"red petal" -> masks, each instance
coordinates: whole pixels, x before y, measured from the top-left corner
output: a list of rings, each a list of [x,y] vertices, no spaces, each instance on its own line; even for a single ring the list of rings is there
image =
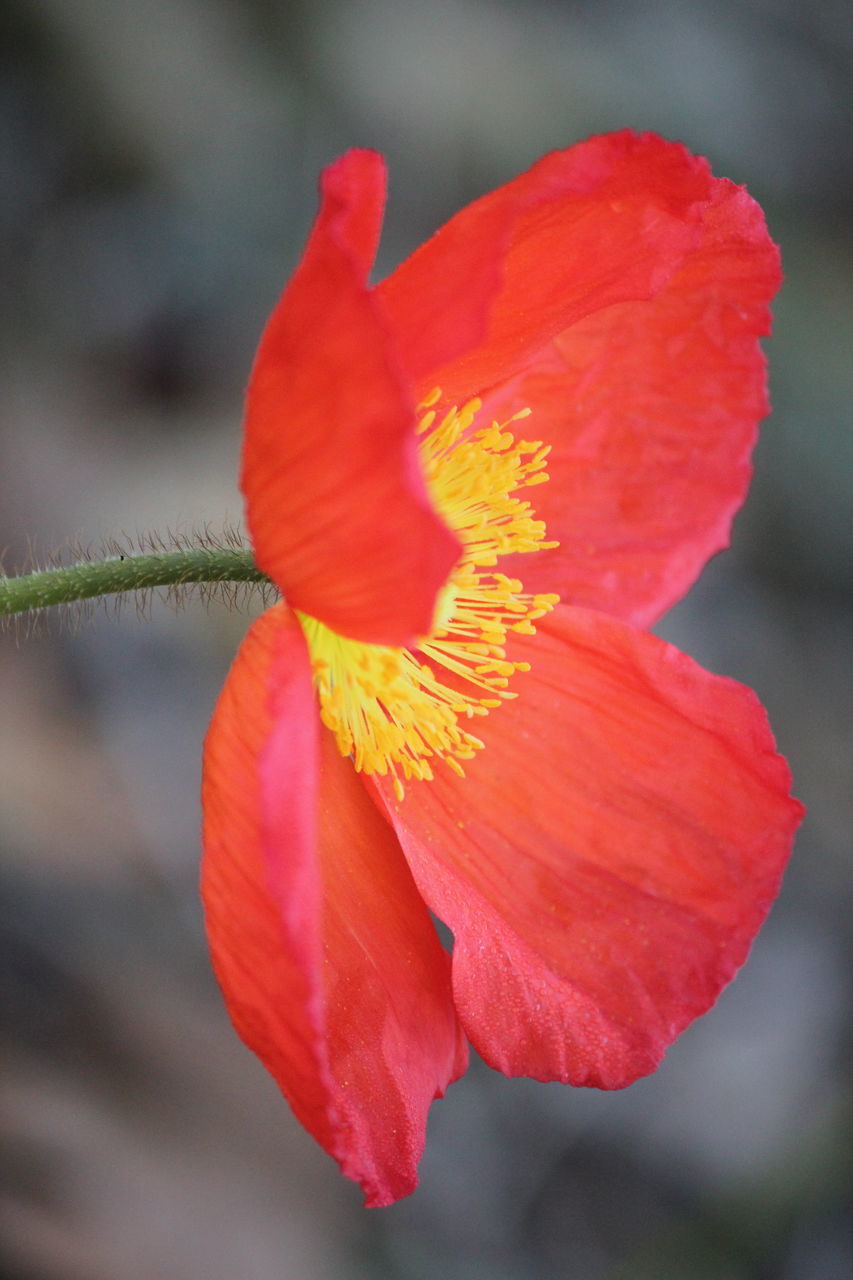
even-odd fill
[[[709,178],[706,162],[655,136],[624,132],[597,137],[542,158],[530,170],[463,209],[376,288],[392,322],[405,368],[424,387],[440,384],[448,400],[459,402],[484,391],[524,366],[545,343],[586,315],[617,302],[647,298],[660,290],[698,239],[702,203],[708,198]]]
[[[769,238],[760,209],[743,190],[717,180],[704,213],[701,243],[686,259],[666,288],[650,301],[627,303],[592,314],[565,332],[521,375],[494,395],[486,408],[500,418],[527,404],[534,410],[526,432],[553,445],[549,463],[550,483],[536,490],[536,511],[561,547],[529,559],[518,569],[528,590],[558,591],[566,602],[601,609],[641,626],[652,622],[686,591],[712,553],[727,545],[732,518],[743,499],[752,473],[749,461],[759,419],[766,413],[765,366],[757,338],[769,330],[768,304],[781,280],[777,251]]]
[[[204,779],[205,847],[203,886],[207,927],[215,967],[235,1028],[275,1077],[301,1122],[364,1190],[369,1205],[387,1204],[414,1189],[429,1104],[466,1066],[466,1048],[455,1017],[450,992],[449,965],[392,831],[324,730],[320,741],[310,668],[302,634],[291,613],[281,606],[267,612],[249,631],[226,681],[206,742]]]
[[[593,612],[559,608],[530,640],[519,638],[516,657],[530,660],[532,671],[517,678],[518,697],[477,725],[485,746],[462,780],[442,770],[430,784],[410,784],[401,805],[383,783],[382,793],[422,894],[454,932],[454,997],[468,1036],[487,1062],[505,1072],[614,1088],[654,1069],[677,1033],[711,1005],[742,962],[774,896],[803,810],[788,796],[789,776],[754,694],[731,681],[710,675],[664,642]]]
[[[241,484],[247,500],[247,518],[258,564],[275,582],[292,605],[345,635],[371,642],[402,645],[430,628],[436,596],[458,555],[458,543],[431,507],[418,463],[413,395],[398,369],[386,323],[366,282],[377,235],[384,193],[384,166],[376,153],[355,150],[330,167],[323,176],[321,208],[301,262],[274,311],[261,341],[249,388]]]

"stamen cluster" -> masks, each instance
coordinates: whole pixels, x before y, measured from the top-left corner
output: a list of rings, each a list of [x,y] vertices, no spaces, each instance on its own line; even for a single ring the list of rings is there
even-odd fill
[[[403,780],[431,780],[435,758],[462,776],[463,765],[483,744],[467,726],[516,694],[508,688],[510,677],[529,666],[506,657],[507,632],[533,634],[536,622],[558,602],[555,594],[525,594],[520,580],[494,570],[501,556],[543,550],[558,545],[545,539],[545,524],[535,517],[530,503],[513,495],[517,490],[546,482],[549,446],[517,439],[507,427],[531,414],[523,408],[505,422],[474,431],[479,399],[450,409],[437,421],[441,389],[435,389],[419,407],[420,457],[428,489],[435,506],[462,543],[462,554],[438,599],[433,627],[413,650],[369,645],[342,637],[312,618],[301,617],[310,651],[323,722],[333,732],[342,755],[352,756],[356,769],[369,774],[392,775],[398,798],[404,795]]]

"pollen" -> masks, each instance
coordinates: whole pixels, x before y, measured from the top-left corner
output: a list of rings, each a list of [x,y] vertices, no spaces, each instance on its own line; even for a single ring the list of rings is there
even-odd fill
[[[419,407],[418,434],[422,469],[432,502],[461,542],[462,554],[436,601],[432,629],[410,649],[369,645],[340,636],[309,616],[299,617],[309,646],[322,721],[334,735],[342,755],[351,757],[357,771],[391,777],[398,799],[403,800],[406,782],[432,780],[435,767],[446,766],[458,775],[484,744],[475,732],[477,721],[517,694],[508,687],[514,675],[530,668],[506,655],[508,636],[535,633],[535,622],[553,608],[557,595],[525,593],[520,580],[498,570],[499,561],[506,555],[542,551],[558,544],[547,540],[545,526],[518,491],[546,482],[549,446],[515,437],[514,425],[531,415],[523,408],[506,421],[478,428],[475,421],[482,404],[476,399],[439,415],[440,389],[433,390]]]

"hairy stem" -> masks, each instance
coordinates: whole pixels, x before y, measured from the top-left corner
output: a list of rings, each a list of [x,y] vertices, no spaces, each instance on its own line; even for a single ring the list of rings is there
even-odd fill
[[[249,550],[225,548],[191,548],[177,551],[126,556],[37,571],[30,574],[13,577],[0,577],[0,616],[8,616],[101,596],[183,584],[237,582],[264,584],[268,580],[256,566]]]

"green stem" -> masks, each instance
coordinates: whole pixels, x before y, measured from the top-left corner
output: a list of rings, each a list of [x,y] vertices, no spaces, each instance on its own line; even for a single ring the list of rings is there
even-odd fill
[[[9,578],[0,577],[0,616],[8,616],[100,596],[182,584],[235,582],[262,583],[269,581],[258,569],[249,550],[198,548],[171,552],[136,555],[82,563]]]

